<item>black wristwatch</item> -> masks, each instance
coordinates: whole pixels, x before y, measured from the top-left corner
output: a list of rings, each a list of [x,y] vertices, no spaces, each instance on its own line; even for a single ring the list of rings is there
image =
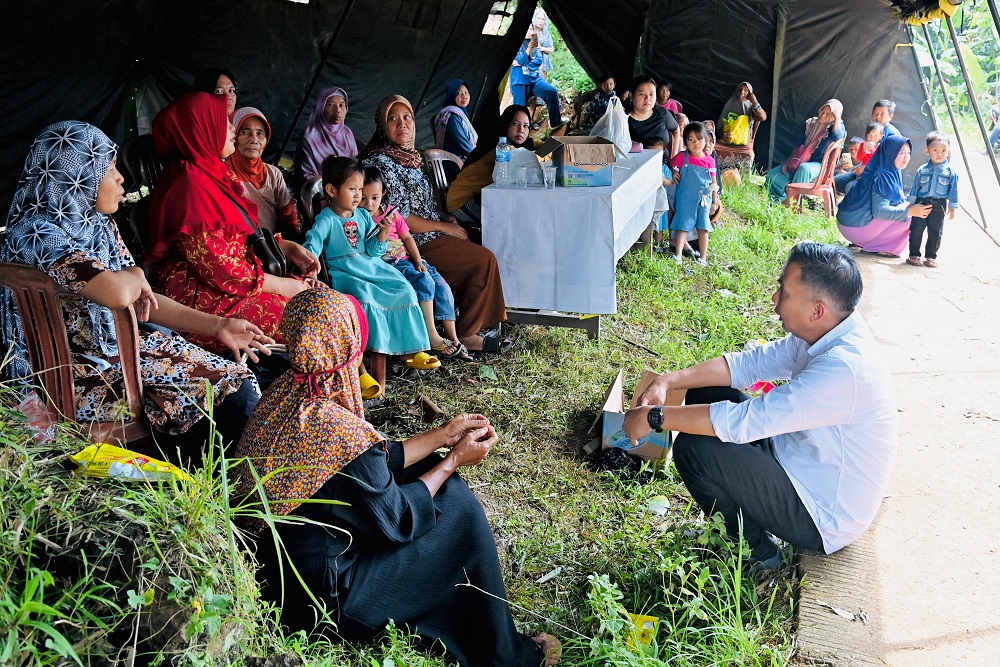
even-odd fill
[[[647,420],[649,425],[654,431],[658,433],[662,432],[663,417],[662,414],[662,406],[655,406],[650,409],[647,415]]]

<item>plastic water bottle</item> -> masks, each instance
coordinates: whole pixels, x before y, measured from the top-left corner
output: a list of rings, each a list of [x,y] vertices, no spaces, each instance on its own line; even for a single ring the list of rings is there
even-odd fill
[[[508,142],[506,136],[500,136],[496,149],[496,183],[497,187],[504,188],[510,187],[511,174],[510,171],[510,156],[512,147]]]

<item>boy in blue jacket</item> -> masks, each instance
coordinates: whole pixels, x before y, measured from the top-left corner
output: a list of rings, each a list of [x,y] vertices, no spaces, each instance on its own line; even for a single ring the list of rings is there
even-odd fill
[[[927,233],[922,265],[932,269],[937,267],[936,259],[943,233],[943,223],[946,209],[950,219],[954,219],[958,203],[958,176],[952,168],[948,160],[950,149],[950,137],[942,132],[934,131],[927,135],[925,152],[930,159],[918,169],[908,199],[909,203],[928,204],[933,208],[926,218],[912,217],[910,228],[908,265],[921,266],[921,246],[925,229]]]

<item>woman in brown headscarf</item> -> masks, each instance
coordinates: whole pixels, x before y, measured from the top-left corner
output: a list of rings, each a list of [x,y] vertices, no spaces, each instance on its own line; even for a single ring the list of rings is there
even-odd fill
[[[363,165],[379,168],[386,182],[387,188],[386,201],[403,215],[423,256],[434,265],[453,289],[459,313],[456,325],[460,340],[469,351],[501,352],[511,345],[509,341],[477,335],[479,331],[507,320],[499,269],[496,259],[491,251],[468,241],[468,235],[462,227],[453,221],[442,221],[434,199],[432,188],[422,168],[422,157],[414,147],[415,135],[414,113],[411,104],[401,95],[384,98],[375,114],[376,130],[361,157]]]
[[[442,426],[402,442],[388,442],[364,419],[356,363],[365,346],[366,328],[353,298],[322,287],[302,293],[288,302],[281,325],[293,368],[275,381],[262,398],[234,455],[253,461],[260,484],[256,486],[245,461],[234,470],[235,496],[265,501],[273,514],[290,517],[273,525],[282,547],[276,549],[270,532],[259,536],[257,554],[264,595],[282,606],[282,622],[295,630],[313,628],[317,612],[329,614],[339,636],[350,641],[370,640],[392,620],[415,631],[427,647],[445,647],[449,658],[464,666],[537,667],[558,662],[559,642],[547,634],[528,637],[517,632],[506,599],[495,540],[482,507],[466,483],[456,474],[457,468],[481,463],[498,437],[483,415],[461,415]],[[290,569],[280,572],[290,561],[309,590],[303,589]],[[259,533],[266,525],[257,520],[247,527]],[[441,447],[451,450],[443,457],[434,451]]]

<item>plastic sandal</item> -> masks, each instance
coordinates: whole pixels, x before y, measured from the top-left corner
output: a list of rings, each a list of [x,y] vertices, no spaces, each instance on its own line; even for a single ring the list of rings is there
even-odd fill
[[[383,390],[381,386],[371,374],[365,373],[359,377],[363,400],[371,400],[381,395]]]
[[[929,258],[924,260],[923,264],[925,267],[932,268],[936,268],[939,266],[938,265],[935,259]]]
[[[919,256],[911,256],[906,259],[906,264],[913,266],[921,266],[921,260]]]
[[[469,354],[467,349],[463,344],[445,339],[440,345],[430,348],[438,355],[446,359],[456,359],[466,361],[472,361],[473,359]],[[448,348],[454,348],[454,352],[447,353]]]
[[[439,368],[441,364],[440,360],[435,356],[430,355],[425,352],[419,352],[410,359],[405,362],[408,367],[418,370],[433,370]]]

